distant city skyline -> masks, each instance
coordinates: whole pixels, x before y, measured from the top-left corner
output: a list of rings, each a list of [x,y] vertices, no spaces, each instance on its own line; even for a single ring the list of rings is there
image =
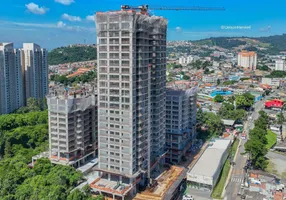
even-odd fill
[[[225,0],[213,1],[209,0],[195,1],[177,0],[175,3],[170,1],[164,3],[158,0],[139,0],[135,2],[130,0],[123,1],[115,0],[106,0],[104,2],[93,2],[91,3],[87,0],[53,0],[41,1],[37,0],[33,1],[29,0],[2,1],[0,9],[0,25],[1,37],[3,42],[14,42],[15,47],[19,47],[24,42],[34,42],[50,50],[57,47],[78,43],[94,44],[96,40],[94,17],[95,12],[99,11],[114,10],[119,10],[121,4],[134,5],[148,4],[155,7],[177,7],[181,6],[188,7],[196,6],[225,7],[226,11],[165,11],[151,10],[151,14],[164,17],[168,19],[168,40],[196,40],[210,37],[229,36],[244,36],[251,37],[275,35],[286,33],[286,28],[284,25],[286,21],[286,17],[284,10],[286,2],[282,0],[278,0],[274,3],[270,2],[256,2],[244,0],[235,2]]]

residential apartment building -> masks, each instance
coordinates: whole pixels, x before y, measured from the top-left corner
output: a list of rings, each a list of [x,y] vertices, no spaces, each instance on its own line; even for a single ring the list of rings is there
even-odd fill
[[[276,60],[275,63],[275,70],[284,71],[286,71],[286,61],[281,59],[282,60]]]
[[[10,113],[24,105],[23,92],[23,71],[20,60],[21,59],[20,55],[20,51],[14,48],[13,43],[0,43],[0,114],[6,114]]]
[[[217,83],[218,77],[216,76],[203,76],[202,79],[203,82],[206,83]]]
[[[184,65],[187,63],[187,59],[183,56],[179,58],[179,64]]]
[[[194,139],[196,131],[196,123],[197,101],[197,88],[195,87],[190,89],[186,89],[175,85],[167,88],[166,109],[166,133],[167,131],[166,140],[166,145],[169,151],[166,156],[166,162],[178,164],[180,162],[187,151],[191,146],[193,138]]]
[[[179,64],[184,65],[186,65],[196,60],[197,58],[191,55],[190,55],[186,57],[184,56],[180,57],[179,60]]]
[[[41,99],[45,98],[45,97],[48,93],[48,60],[47,62],[48,53],[46,49],[42,49],[39,45],[32,43],[24,43],[21,52],[22,56],[21,63],[24,68],[25,72],[24,87],[25,87],[24,98],[27,101],[28,98],[33,97],[31,98]]]
[[[238,58],[238,66],[242,66],[241,67],[253,70],[256,70],[257,62],[257,56],[256,52],[251,51],[247,52],[249,51],[241,51],[240,53],[239,51]]]
[[[282,79],[283,78],[269,78],[263,77],[261,83],[267,85],[274,87],[279,87],[281,83]]]
[[[62,88],[62,92],[56,91],[52,91],[47,95],[47,99],[49,120],[49,158],[52,163],[78,167],[85,163],[90,159],[96,157],[97,145],[97,97],[93,91],[82,91],[81,93],[65,91]]]
[[[146,184],[146,178],[151,176],[151,171],[165,154],[165,125],[166,121],[165,117],[166,96],[166,34],[167,22],[165,18],[138,13],[134,10],[122,10],[114,12],[97,12],[96,17],[97,40],[98,48],[98,126],[99,150],[98,148],[99,165],[98,170],[102,172],[102,177],[90,186],[95,188],[105,194],[123,198],[128,194],[135,196],[137,180],[141,180],[140,184]],[[111,186],[114,182],[122,186],[115,191]]]

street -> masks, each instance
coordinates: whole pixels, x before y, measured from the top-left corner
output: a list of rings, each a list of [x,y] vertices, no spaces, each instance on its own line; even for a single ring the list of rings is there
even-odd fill
[[[241,186],[244,182],[245,178],[245,174],[244,167],[246,164],[247,158],[247,154],[244,155],[240,154],[245,152],[244,148],[244,144],[245,144],[248,138],[247,134],[247,139],[243,140],[240,140],[240,144],[238,148],[239,148],[237,155],[234,161],[235,164],[232,171],[231,177],[228,184],[226,188],[225,196],[224,200],[237,200],[242,198],[238,195],[238,194],[240,190]],[[247,120],[244,126],[244,130],[248,135],[249,130],[253,128],[254,126],[254,122],[259,116],[259,112],[264,106],[264,101],[260,101],[256,103],[255,103],[253,112]]]

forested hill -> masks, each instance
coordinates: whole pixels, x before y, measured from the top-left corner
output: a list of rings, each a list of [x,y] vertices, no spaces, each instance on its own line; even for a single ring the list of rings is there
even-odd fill
[[[61,47],[54,49],[48,53],[48,61],[49,65],[54,65],[66,63],[77,62],[83,61],[96,60],[97,56],[97,52],[95,47],[93,46],[69,46],[65,47]]]
[[[259,47],[264,47],[272,49],[279,51],[286,51],[286,34],[281,34],[283,35],[278,35],[263,37],[256,37],[250,38],[252,37],[212,37],[210,38],[193,41],[192,40],[193,43],[201,45],[218,46],[229,49],[230,48],[237,47],[241,45],[251,44],[261,46]]]

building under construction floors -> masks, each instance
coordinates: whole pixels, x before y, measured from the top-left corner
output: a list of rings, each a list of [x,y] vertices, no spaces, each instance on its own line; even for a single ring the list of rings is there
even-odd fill
[[[161,17],[151,16],[136,11],[131,9],[111,12],[100,12],[96,13],[96,17],[98,72],[98,154],[99,161],[98,170],[102,175],[90,186],[96,191],[113,198],[124,199],[135,196],[140,185],[145,186],[149,183],[152,172],[151,168],[156,169],[159,165],[164,163],[164,155],[166,154],[165,141],[166,130],[165,126],[166,92],[166,40],[167,20]]]

